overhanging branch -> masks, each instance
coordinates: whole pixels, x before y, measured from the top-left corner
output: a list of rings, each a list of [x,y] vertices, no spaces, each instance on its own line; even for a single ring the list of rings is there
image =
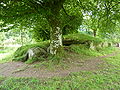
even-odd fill
[[[12,16],[6,15],[0,15],[0,17],[7,18],[12,18],[19,17],[23,17],[23,16],[35,13],[36,12],[25,12],[25,13],[13,15]]]

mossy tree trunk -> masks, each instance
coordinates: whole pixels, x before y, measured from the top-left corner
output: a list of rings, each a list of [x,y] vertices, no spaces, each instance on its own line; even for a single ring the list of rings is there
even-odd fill
[[[51,38],[50,48],[50,53],[52,54],[56,54],[60,52],[58,51],[60,51],[62,47],[61,48],[62,44],[62,37],[61,28],[59,27],[56,27],[52,28],[50,35],[51,33],[50,37],[51,35],[50,40]]]
[[[50,26],[51,26],[50,35],[50,54],[55,55],[61,52],[62,46],[62,26],[60,20],[60,10],[62,9],[63,3],[66,1],[64,0],[56,0],[52,2],[47,5],[48,7],[49,5],[49,14],[46,15],[46,17],[48,21]]]
[[[49,18],[49,22],[51,26],[50,35],[50,54],[55,55],[60,52],[60,51],[62,47],[62,31],[59,19],[57,19],[57,18],[52,16],[52,17]]]

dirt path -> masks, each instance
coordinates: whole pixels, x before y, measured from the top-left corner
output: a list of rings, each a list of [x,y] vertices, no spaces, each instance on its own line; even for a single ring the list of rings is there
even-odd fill
[[[100,65],[106,63],[101,59],[108,57],[113,56],[120,53],[120,52],[114,52],[114,53],[104,56],[102,56],[94,58],[87,60],[83,63],[83,61],[82,64],[83,65],[76,65],[72,66],[68,69],[64,70],[60,70],[58,69],[55,71],[51,71],[47,69],[35,68],[34,69],[33,65],[29,65],[21,62],[11,62],[0,64],[0,76],[11,77],[28,77],[43,78],[49,78],[57,76],[66,76],[70,74],[72,72],[87,71],[93,71],[101,69],[99,66]],[[81,63],[81,62],[78,62],[80,63],[76,63],[79,64]]]

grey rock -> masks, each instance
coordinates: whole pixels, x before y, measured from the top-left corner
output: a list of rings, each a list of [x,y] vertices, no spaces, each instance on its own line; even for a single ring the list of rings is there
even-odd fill
[[[30,48],[25,55],[24,60],[24,61],[28,61],[26,60],[33,58],[45,57],[47,53],[43,48],[37,47],[32,47],[34,48]]]

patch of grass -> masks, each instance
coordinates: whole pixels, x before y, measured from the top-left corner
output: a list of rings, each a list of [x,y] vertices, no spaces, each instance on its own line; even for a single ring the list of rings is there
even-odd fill
[[[119,48],[113,47],[106,47],[104,48],[99,48],[97,52],[101,53],[102,55],[106,55],[112,53],[119,50],[117,49]]]
[[[92,50],[83,45],[72,45],[71,48],[72,51],[76,53],[81,54],[85,56],[99,56],[102,55],[95,50]]]
[[[117,51],[117,48],[113,47],[110,47],[100,48],[96,50],[89,49],[87,46],[83,45],[71,45],[71,50],[76,53],[81,54],[85,56],[100,56],[112,53],[112,52]]]
[[[63,61],[59,62],[54,61],[48,60],[50,61],[43,61],[33,65],[34,68],[38,68],[45,69],[49,70],[54,71],[57,69],[63,69],[61,70],[69,68],[69,65],[62,62]]]
[[[56,77],[49,79],[44,80],[40,80],[33,78],[9,78],[3,79],[5,78],[0,78],[0,82],[1,80],[2,82],[0,85],[0,90],[58,90],[56,89],[61,90],[119,90],[120,88],[120,57],[119,55],[108,58],[104,59],[104,60],[108,62],[109,65],[105,68],[103,70],[97,71],[91,72],[93,71],[84,71],[73,73],[72,72],[69,76],[63,77]],[[117,49],[113,48],[109,47],[110,48],[105,48],[101,49],[98,51],[93,51],[95,52],[103,54],[111,53],[112,52]],[[50,63],[46,64],[46,62],[45,62],[40,65],[54,66],[54,65],[51,61],[51,65]],[[40,64],[36,64],[35,67],[39,67]],[[80,52],[83,53],[84,53],[84,51]],[[91,54],[87,54],[85,55],[89,55]]]
[[[0,86],[1,84],[5,79],[4,77],[0,77]]]
[[[65,69],[69,68],[70,66],[71,65],[72,65],[77,62],[86,62],[84,61],[90,59],[88,58],[92,58],[94,57],[106,55],[111,53],[117,50],[117,49],[113,47],[109,47],[100,49],[97,51],[98,50],[93,50],[89,49],[85,46],[81,45],[77,45],[76,47],[76,45],[72,45],[69,49],[69,51],[65,51],[60,53],[63,55],[59,55],[53,56],[55,57],[49,56],[49,57],[45,59],[43,57],[43,60],[36,64],[34,64],[34,67],[39,68],[45,68],[51,70],[56,70],[56,68]],[[29,60],[25,63],[29,64],[33,62],[33,60]],[[72,53],[69,52],[73,51],[72,52]]]
[[[120,88],[120,77],[119,79],[120,72],[107,70],[103,70],[105,71],[94,72],[90,72],[84,71],[76,73],[73,73],[68,76],[63,78],[57,77],[52,78],[44,81],[45,80],[41,80],[30,78],[10,78],[6,79],[3,83],[2,81],[2,85],[0,85],[0,89],[3,90],[57,90],[55,89],[64,90],[80,90],[78,89],[83,90],[119,90]]]
[[[120,55],[118,54],[119,55],[112,56],[108,58],[103,59],[108,62],[110,64],[115,66],[119,66],[120,68]]]
[[[36,64],[34,64],[34,67],[36,67],[37,68],[38,67],[38,68],[45,68],[50,70],[55,70],[56,68],[62,68],[63,69],[67,68],[67,64],[63,62],[66,60],[67,57],[69,57],[69,56],[67,56],[68,53],[63,50],[61,51],[62,52],[57,54],[58,55],[52,56],[52,55],[50,55],[45,59],[45,58],[42,59],[43,61],[41,61],[39,63]],[[66,57],[67,56],[67,57]],[[29,61],[29,60],[28,60]]]

